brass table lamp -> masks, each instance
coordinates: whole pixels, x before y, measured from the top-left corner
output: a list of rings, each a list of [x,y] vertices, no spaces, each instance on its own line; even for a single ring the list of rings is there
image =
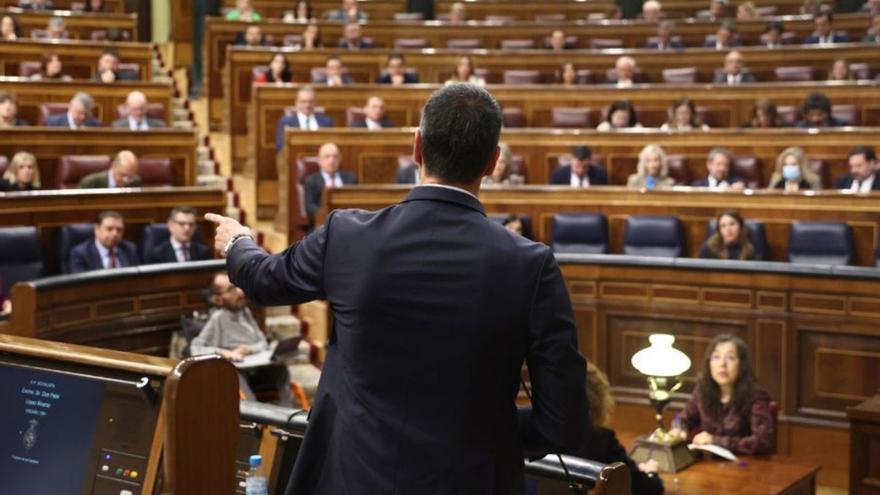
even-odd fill
[[[672,399],[672,394],[682,386],[680,375],[690,368],[691,362],[688,356],[673,347],[674,336],[666,334],[654,334],[649,337],[650,346],[635,353],[632,358],[631,363],[639,372],[647,377],[650,401],[656,412],[657,428],[649,435],[637,438],[630,455],[637,464],[652,459],[657,462],[661,471],[675,473],[692,464],[695,459],[688,448],[685,440],[671,435],[663,428],[662,411]]]

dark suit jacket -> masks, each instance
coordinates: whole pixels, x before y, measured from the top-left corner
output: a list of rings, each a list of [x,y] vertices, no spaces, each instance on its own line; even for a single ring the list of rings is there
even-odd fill
[[[711,40],[707,40],[701,45],[705,48],[716,48],[716,41]],[[732,48],[741,46],[741,41],[734,39],[728,43],[727,47]]]
[[[94,238],[90,238],[73,247],[70,252],[68,265],[69,273],[76,273],[103,269],[103,264],[100,255],[96,246]],[[135,244],[129,241],[123,240],[117,247],[118,252],[117,257],[121,267],[138,266],[140,262]]]
[[[354,82],[350,75],[346,74],[340,75],[342,85],[353,84]],[[325,74],[321,76],[316,78],[315,83],[318,84],[327,84],[327,78]]]
[[[145,253],[144,264],[178,262],[174,249],[169,240],[155,246]],[[212,259],[212,253],[209,247],[199,242],[191,241],[189,247],[189,255],[190,261],[195,261]]]
[[[835,118],[833,115],[829,115],[825,125],[820,127],[843,127],[849,125],[849,123],[840,119]],[[817,127],[811,121],[805,120],[801,120],[796,123],[796,127],[801,128],[813,128]]]
[[[854,179],[852,175],[846,174],[839,177],[835,183],[835,189],[848,189],[852,186]],[[874,180],[872,186],[872,191],[880,190],[880,177],[875,172]]]
[[[283,147],[284,139],[284,129],[287,127],[292,127],[299,128],[300,124],[296,113],[281,117],[276,126],[276,152],[280,152]],[[319,128],[324,127],[333,127],[334,124],[331,118],[323,114],[314,114]]]
[[[315,214],[322,208],[322,196],[325,186],[323,175],[319,172],[315,172],[306,177],[303,183],[305,204],[307,214],[311,222],[313,222]],[[341,170],[338,172],[344,185],[357,184],[357,179],[355,175],[347,171]]]
[[[347,40],[343,38],[339,40],[338,46],[339,48],[348,49],[366,49],[373,48],[373,44],[363,39],[358,40],[356,43],[352,43]]]
[[[350,128],[367,128],[366,119],[359,119],[361,120],[356,120],[351,123]],[[393,122],[387,118],[383,118],[380,122],[381,127],[385,128],[389,128],[394,127]]]
[[[104,188],[110,187],[109,184],[108,173],[105,169],[105,171],[94,172],[82,178],[79,183],[79,188],[87,189]],[[141,187],[141,177],[135,176],[127,187]]]
[[[849,42],[848,36],[836,33],[834,33],[832,37],[832,43],[844,43]],[[804,40],[804,44],[820,44],[820,39],[818,35],[811,35]]]
[[[753,83],[757,81],[753,73],[746,71],[741,71],[740,83]],[[727,74],[723,72],[716,74],[715,78],[713,82],[717,84],[727,84]]]
[[[662,48],[667,50],[670,49],[683,49],[684,47],[683,43],[679,40],[671,40],[667,47]],[[655,41],[650,41],[652,42],[647,43],[646,48],[649,49],[659,49],[659,42]]]
[[[640,471],[636,463],[628,456],[625,448],[618,440],[614,431],[606,428],[587,425],[588,431],[580,448],[570,453],[575,456],[607,464],[615,462],[621,462],[629,468],[631,479],[631,493],[639,495],[661,495],[665,492],[662,479],[656,475],[651,476]]]
[[[415,84],[419,82],[417,74],[408,73],[408,72],[404,74],[404,84]],[[391,84],[391,74],[384,73],[378,78],[377,82],[380,84]]]
[[[67,112],[50,116],[46,119],[45,126],[54,127],[62,127],[69,128],[69,123],[67,117]],[[90,116],[85,119],[84,126],[87,127],[101,127],[101,123],[95,118]]]
[[[603,185],[608,184],[607,172],[602,167],[592,164],[588,166],[587,175],[589,179],[590,185]],[[554,185],[570,185],[571,181],[571,165],[566,165],[556,169],[552,174],[550,183]]]
[[[707,177],[700,179],[694,180],[692,183],[692,187],[709,187],[708,175]],[[726,180],[729,184],[733,184],[739,182],[745,183],[746,181],[742,178],[735,176],[728,176]]]
[[[165,121],[158,119],[154,119],[148,118],[147,120],[148,128],[153,129],[165,128],[166,126]],[[130,129],[129,121],[128,118],[122,118],[114,121],[111,126],[114,128],[119,128]]]
[[[395,182],[398,184],[415,184],[417,180],[418,169],[418,165],[412,165],[398,169],[395,176]]]
[[[413,189],[402,203],[378,211],[336,210],[315,232],[282,253],[270,257],[248,238],[234,243],[226,261],[232,281],[258,304],[279,306],[326,298],[333,313],[334,327],[307,431],[288,487],[287,494],[444,494],[505,495],[523,493],[523,454],[574,449],[579,445],[588,413],[585,394],[585,360],[577,350],[576,327],[563,277],[549,248],[512,233],[487,218],[479,201],[465,192],[424,185]],[[533,386],[534,409],[515,408],[523,361],[527,361]]]

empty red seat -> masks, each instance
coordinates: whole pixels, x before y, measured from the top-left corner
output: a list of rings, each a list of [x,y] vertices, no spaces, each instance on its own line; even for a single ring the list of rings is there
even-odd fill
[[[809,66],[789,66],[787,67],[778,67],[774,69],[775,78],[779,81],[812,81],[814,77],[813,68]]]
[[[673,178],[677,184],[690,184],[692,179],[691,178],[689,169],[687,166],[687,159],[682,155],[667,155],[667,163],[669,176]]]
[[[138,164],[138,174],[141,179],[141,183],[143,187],[174,186],[174,178],[170,158],[139,157]]]
[[[556,107],[551,110],[553,127],[564,128],[592,128],[591,109],[584,107]]]
[[[56,177],[57,187],[61,189],[70,189],[77,188],[81,179],[86,176],[92,173],[108,169],[111,163],[111,157],[104,155],[65,155],[60,157],[59,156]]]
[[[832,106],[832,116],[845,122],[850,125],[856,126],[861,125],[861,115],[859,106],[848,104],[836,104]]]
[[[762,184],[761,162],[757,157],[751,156],[737,156],[732,165],[730,175],[744,179],[748,188],[759,188]]]
[[[399,38],[394,41],[394,47],[397,49],[421,49],[428,48],[429,44],[427,40],[419,38]]]
[[[38,125],[45,125],[46,120],[51,116],[66,113],[68,110],[68,102],[60,103],[53,102],[51,103],[42,103],[39,108],[40,113],[38,123]]]
[[[482,42],[478,39],[448,39],[447,42],[447,48],[452,49],[477,49],[482,47]]]
[[[503,74],[503,80],[504,84],[538,84],[541,80],[541,73],[537,70],[505,70]]]
[[[526,123],[525,116],[521,108],[503,108],[503,123],[505,127],[514,128],[518,128],[525,127]]]
[[[667,83],[682,84],[696,83],[698,74],[696,67],[686,67],[684,68],[680,68],[662,69],[662,75],[663,81]]]
[[[22,61],[19,65],[19,71],[18,75],[24,78],[28,78],[35,74],[40,73],[42,69],[42,63],[39,61]]]

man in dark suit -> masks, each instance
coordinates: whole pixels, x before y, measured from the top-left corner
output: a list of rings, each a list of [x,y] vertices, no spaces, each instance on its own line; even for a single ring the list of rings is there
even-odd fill
[[[351,172],[340,170],[340,150],[334,143],[325,143],[320,147],[318,155],[319,171],[307,176],[303,182],[305,206],[310,222],[314,224],[314,217],[323,205],[323,191],[328,188],[338,187],[357,183],[357,178]]]
[[[97,71],[94,79],[99,82],[110,83],[118,81],[136,81],[138,76],[130,71],[119,71],[119,57],[117,52],[112,49],[108,49],[100,55],[97,65]]]
[[[66,127],[72,129],[82,129],[88,127],[100,127],[101,123],[91,115],[96,104],[93,99],[88,93],[80,92],[75,94],[68,104],[68,110],[66,113],[49,116],[45,121],[45,125],[51,127]]]
[[[702,187],[716,189],[725,189],[742,190],[745,186],[745,181],[741,178],[730,175],[730,170],[735,158],[730,151],[725,148],[717,147],[710,150],[707,159],[706,165],[708,173],[707,177],[703,179],[697,179],[692,184],[693,187]]]
[[[395,182],[398,184],[419,184],[420,174],[418,165],[414,163],[403,167],[399,167],[395,175]]]
[[[607,173],[601,166],[590,163],[591,155],[591,151],[589,147],[585,146],[575,146],[572,150],[572,157],[569,163],[556,169],[551,176],[551,184],[556,185],[569,185],[576,188],[582,188],[589,187],[593,185],[604,185],[608,183]]]
[[[291,127],[299,128],[303,130],[316,130],[323,127],[331,127],[334,125],[331,118],[323,114],[318,114],[314,113],[315,100],[315,91],[310,87],[307,86],[300,89],[297,93],[295,105],[295,112],[289,115],[282,116],[279,120],[276,126],[276,152],[280,152],[283,147],[284,141],[284,128]]]
[[[800,128],[842,127],[850,124],[833,116],[832,112],[833,108],[831,101],[824,93],[818,92],[811,92],[805,99],[801,109],[802,119],[795,125]]]
[[[325,84],[329,86],[337,86],[351,84],[354,82],[350,76],[346,72],[347,70],[338,57],[332,55],[327,58],[325,65],[325,71],[316,78],[315,82],[319,84]]]
[[[343,35],[338,44],[339,48],[354,50],[373,48],[373,45],[362,37],[362,30],[361,25],[357,22],[349,22],[344,26]]]
[[[714,83],[718,84],[737,85],[741,83],[751,83],[756,82],[755,76],[750,72],[744,69],[744,62],[742,54],[738,50],[734,50],[725,55],[725,61],[723,70],[717,73]]]
[[[379,96],[370,96],[363,109],[365,118],[356,120],[351,123],[350,127],[357,128],[366,128],[372,130],[394,127],[393,122],[384,116],[384,101]]]
[[[122,239],[124,232],[124,220],[121,214],[115,211],[103,211],[98,216],[97,222],[94,227],[94,237],[82,242],[71,249],[68,260],[69,273],[77,273],[87,271],[135,266],[140,263],[135,244]]]
[[[234,43],[235,45],[239,46],[258,47],[267,46],[268,44],[260,26],[256,24],[247,27],[245,31],[237,34]]]
[[[877,177],[876,165],[877,165],[875,150],[869,146],[856,146],[848,153],[848,162],[850,173],[839,177],[835,184],[835,189],[848,190],[854,192],[870,192],[880,190],[880,178]]]
[[[721,24],[718,29],[714,38],[707,39],[702,46],[708,48],[713,48],[717,50],[727,50],[731,48],[740,46],[741,44],[738,38],[738,34],[736,25],[734,21],[726,18]]]
[[[196,210],[188,206],[179,206],[171,210],[167,223],[170,238],[155,246],[145,253],[144,263],[148,264],[155,263],[182,262],[205,260],[213,258],[209,247],[194,239],[194,235],[196,231]]]
[[[231,219],[209,214],[208,219],[219,223],[214,246],[227,246],[229,276],[255,303],[273,305],[327,298],[334,317],[334,330],[306,434],[287,491],[288,495],[365,493],[502,495],[523,493],[523,455],[573,449],[579,445],[588,412],[585,394],[585,361],[577,350],[576,327],[562,275],[549,248],[511,232],[487,218],[477,196],[481,177],[491,174],[499,155],[498,140],[502,122],[500,106],[485,90],[473,85],[455,84],[440,88],[426,103],[414,142],[414,158],[420,165],[423,186],[414,188],[402,203],[374,212],[359,210],[335,211],[319,229],[281,254],[270,256],[255,244],[249,230]],[[523,361],[528,362],[535,408],[515,408]]]
[[[78,187],[84,189],[116,188],[119,187],[140,187],[141,183],[141,179],[138,175],[138,160],[134,153],[128,150],[121,150],[114,159],[110,167],[107,171],[100,171],[87,175],[80,180]]]
[[[805,39],[804,44],[811,44],[828,45],[838,43],[844,43],[849,42],[848,36],[834,32],[833,23],[833,14],[830,10],[824,9],[813,16],[815,30],[813,34]]]
[[[135,90],[129,93],[126,99],[126,108],[128,113],[127,117],[116,120],[112,124],[112,128],[126,128],[132,130],[144,130],[164,128],[166,123],[162,120],[149,118],[147,112],[148,101],[143,92]]]
[[[655,38],[648,41],[645,48],[659,50],[682,49],[684,48],[682,41],[674,37],[675,26],[675,22],[671,20],[664,20],[659,22],[657,30],[657,35]]]
[[[385,70],[380,76],[377,82],[380,84],[389,84],[393,85],[412,84],[419,83],[417,74],[407,72],[405,59],[402,53],[392,53],[387,57]]]

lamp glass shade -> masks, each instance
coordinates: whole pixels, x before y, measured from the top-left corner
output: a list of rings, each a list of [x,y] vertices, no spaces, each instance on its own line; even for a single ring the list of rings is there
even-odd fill
[[[679,376],[690,368],[691,362],[688,356],[672,346],[675,340],[674,336],[666,334],[654,334],[649,337],[650,346],[635,353],[632,358],[631,363],[639,372],[646,376],[665,377]]]

